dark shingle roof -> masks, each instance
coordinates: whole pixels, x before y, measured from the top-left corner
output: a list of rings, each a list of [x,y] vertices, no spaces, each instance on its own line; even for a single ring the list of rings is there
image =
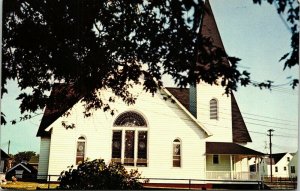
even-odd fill
[[[6,159],[10,158],[8,154],[6,153],[1,149],[1,159]]]
[[[272,160],[270,160],[270,158],[267,158],[264,159],[267,165],[270,165],[271,164],[270,161],[272,161],[272,166],[273,165],[274,165],[280,161],[287,153],[275,153],[277,154],[272,154]],[[269,155],[270,154],[265,154],[267,155],[269,156],[268,157],[270,156]]]
[[[180,88],[170,87],[165,88],[186,108],[189,112],[189,88]]]
[[[239,143],[243,143],[252,142],[250,135],[248,131],[245,123],[239,108],[234,95],[232,92],[231,96],[232,122],[232,126],[233,142]]]
[[[233,142],[238,143],[243,143],[252,142],[251,138],[244,121],[233,93],[231,95],[232,119],[232,130]],[[167,87],[166,89],[188,110],[189,110],[189,89],[187,88],[182,89],[178,88],[173,88]]]
[[[208,37],[211,38],[212,41],[214,46],[221,48],[224,50],[223,42],[222,42],[220,34],[211,8],[210,4],[208,0],[206,0],[205,3],[204,8],[204,12],[201,24],[201,33],[204,37]]]
[[[60,84],[54,84],[49,98],[49,102],[46,107],[37,133],[37,136],[45,137],[49,137],[50,133],[44,130],[61,116],[76,103],[80,100],[83,96],[77,93],[76,94],[72,85]]]
[[[272,157],[275,163],[275,164],[281,160],[287,153],[275,153],[277,154],[272,154]]]
[[[206,154],[224,154],[239,155],[243,154],[246,155],[257,156],[261,156],[265,155],[265,154],[240,145],[235,143],[223,142],[206,142]]]

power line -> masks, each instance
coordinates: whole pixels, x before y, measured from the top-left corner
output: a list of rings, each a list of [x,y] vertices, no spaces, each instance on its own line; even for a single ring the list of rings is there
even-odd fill
[[[250,122],[246,122],[246,123],[254,125],[257,125],[265,127],[269,127],[281,129],[288,130],[295,130],[295,131],[298,129],[287,128],[275,126],[262,124],[254,123]]]
[[[293,138],[297,138],[299,137],[293,136],[289,136],[281,135],[273,134],[273,136],[280,137]],[[254,131],[249,130],[249,132],[262,135],[266,136],[267,134],[262,132]]]
[[[270,121],[266,120],[253,118],[249,117],[244,117],[242,118],[253,120],[264,122],[277,124],[288,125],[293,125],[289,123],[283,123]]]

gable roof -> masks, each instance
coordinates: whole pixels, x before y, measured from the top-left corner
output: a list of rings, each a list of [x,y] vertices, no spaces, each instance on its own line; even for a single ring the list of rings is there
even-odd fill
[[[1,149],[1,159],[6,159],[10,158],[8,154]]]
[[[166,87],[166,88],[180,103],[189,111],[190,111],[189,108],[189,88],[182,88],[170,87]]]
[[[231,111],[232,119],[232,132],[233,142],[238,143],[243,143],[252,142],[251,138],[239,108],[233,93],[231,93],[231,103],[232,113]],[[188,110],[189,110],[189,88],[181,88],[183,89],[178,88],[170,87],[165,88]]]
[[[223,142],[206,142],[206,154],[223,154],[238,155],[257,156],[262,156],[266,154],[254,150],[240,145],[235,143]]]
[[[264,160],[268,166],[269,164],[270,166],[271,162],[269,161],[273,161],[272,162],[272,165],[274,165],[278,163],[287,153],[274,153],[276,154],[272,154],[272,160],[271,160],[270,160],[269,156],[269,154],[265,154],[269,157],[264,159]]]
[[[75,104],[84,96],[74,92],[74,88],[70,85],[64,84],[55,84],[52,89],[50,96],[51,101],[51,105],[47,105],[44,112],[37,134],[37,136],[44,137],[50,137],[50,132],[46,130],[49,126],[65,113],[68,109],[72,108],[74,104]],[[189,111],[188,108],[189,104],[189,100],[188,93],[189,89],[186,88],[181,90],[179,88],[167,88],[163,90],[168,94],[174,95],[175,101],[189,116],[199,127],[201,127],[208,136],[212,135],[203,125],[199,123]],[[172,92],[167,91],[170,89]]]
[[[185,109],[185,105],[184,107],[179,100],[174,96],[173,99],[178,106],[189,116],[191,120],[197,124],[208,136],[210,136],[213,134],[202,124],[200,124],[200,123],[190,112],[186,107]],[[172,95],[168,90],[167,88],[163,88],[162,90],[167,94],[170,96]]]
[[[37,136],[45,137],[49,137],[50,136],[50,132],[49,131],[45,131],[45,129],[58,119],[61,116],[84,96],[82,95],[84,94],[76,93],[72,85],[70,85],[59,83],[57,83],[53,85],[49,99],[49,101],[45,108],[43,116],[37,133]]]
[[[275,164],[276,164],[288,153],[275,153],[277,154],[272,154],[272,158],[273,158]]]
[[[239,143],[243,143],[252,142],[252,140],[248,131],[245,123],[239,108],[234,95],[235,94],[231,93],[231,104],[232,122],[232,132],[233,142]]]
[[[31,165],[28,163],[22,162],[20,163],[19,163],[13,167],[9,169],[6,173],[8,173],[16,169],[20,169],[21,168],[25,170],[30,173],[37,173],[37,170]]]

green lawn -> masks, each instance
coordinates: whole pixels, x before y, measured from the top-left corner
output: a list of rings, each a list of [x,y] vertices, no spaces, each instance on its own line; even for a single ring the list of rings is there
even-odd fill
[[[30,190],[36,190],[37,188],[44,189],[48,189],[48,184],[46,183],[29,182],[24,182],[20,181],[14,182],[8,181],[7,184],[1,184],[1,188],[6,189],[13,189]],[[59,185],[57,184],[50,184],[50,189],[57,189],[55,188]]]

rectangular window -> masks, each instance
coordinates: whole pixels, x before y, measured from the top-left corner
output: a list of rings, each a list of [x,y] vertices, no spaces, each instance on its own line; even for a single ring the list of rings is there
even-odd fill
[[[147,131],[139,131],[138,134],[138,153],[137,162],[137,166],[147,166]]]
[[[112,144],[112,162],[116,162],[120,163],[121,161],[121,157],[122,141],[122,131],[113,131]]]
[[[124,165],[128,165],[133,166],[134,164],[134,143],[135,135],[135,131],[131,130],[127,131],[125,131],[125,152]]]
[[[295,166],[291,166],[291,173],[295,173]]]
[[[213,155],[213,164],[219,164],[219,155]]]
[[[275,166],[275,172],[278,172],[278,168],[279,167]]]
[[[23,176],[23,171],[25,170],[15,170],[15,177],[18,178],[22,178]]]
[[[289,162],[290,161],[290,157],[287,157],[287,161]]]
[[[284,171],[286,171],[286,167],[284,167]]]

